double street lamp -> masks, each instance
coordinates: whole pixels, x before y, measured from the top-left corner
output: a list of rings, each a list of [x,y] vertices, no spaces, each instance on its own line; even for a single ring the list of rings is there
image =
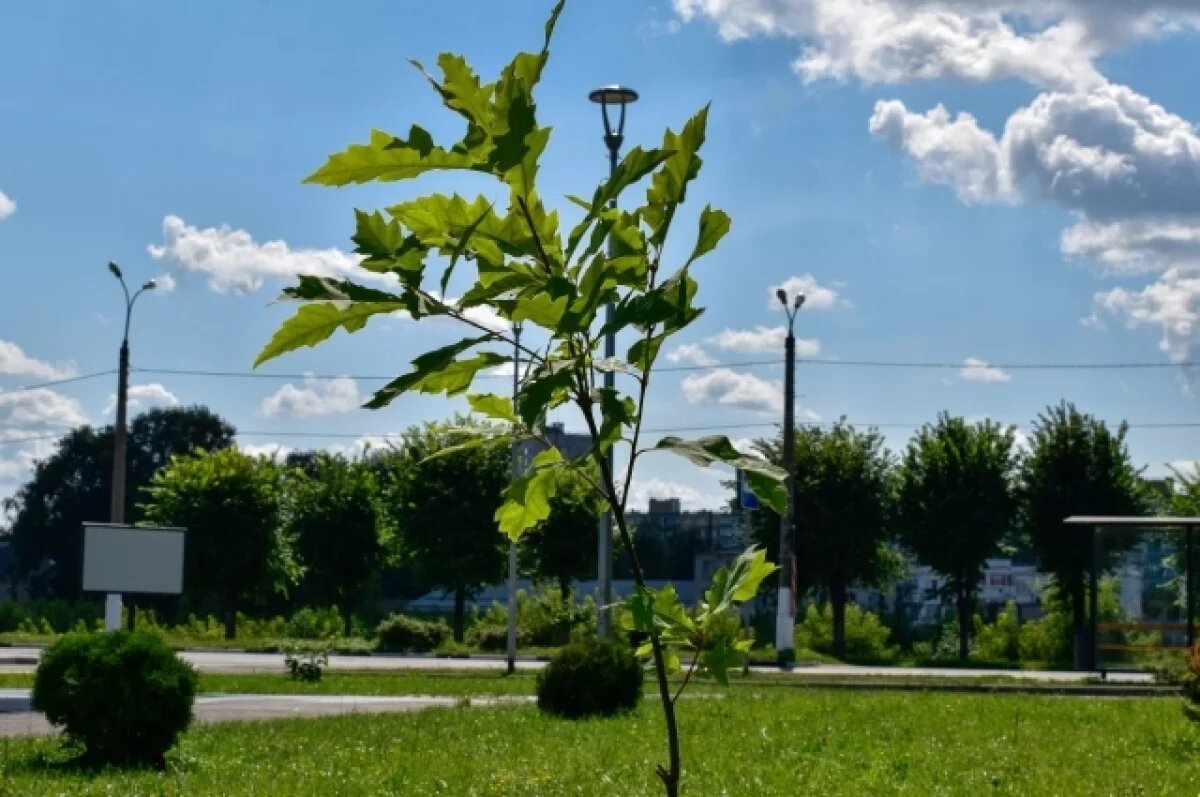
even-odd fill
[[[775,293],[784,309],[788,324],[785,342],[785,367],[783,435],[783,464],[786,471],[787,511],[781,523],[779,553],[780,580],[778,592],[775,644],[781,666],[789,664],[794,657],[794,643],[795,609],[794,605],[795,573],[794,553],[792,547],[795,537],[795,428],[794,415],[795,393],[795,345],[794,326],[795,318],[807,298],[803,293],[797,293],[791,298],[782,286]]]
[[[595,89],[589,93],[589,99],[601,106],[604,129],[604,141],[608,151],[610,163],[610,179],[617,169],[620,149],[624,140],[624,129],[627,106],[638,100],[638,93],[631,88],[614,84]],[[612,530],[613,520],[611,511],[605,511],[599,521],[597,553],[598,557],[598,569],[597,576],[599,593],[598,634],[601,638],[610,638],[612,633],[611,606],[613,600],[612,587]],[[605,338],[605,358],[616,357],[616,344],[615,333],[610,329]],[[612,484],[612,454],[605,456],[602,466],[605,473],[605,483]],[[604,372],[603,382],[605,389],[615,388],[615,372],[610,369]],[[611,302],[606,306],[605,323],[610,324],[613,318],[614,307]],[[609,240],[609,255],[613,256],[613,239]],[[610,110],[617,116],[615,128]],[[610,205],[616,207],[615,196]]]
[[[129,374],[129,330],[134,304],[143,293],[157,287],[154,280],[146,281],[138,290],[131,294],[119,266],[110,260],[108,269],[120,283],[125,297],[125,315],[122,342],[119,355],[119,374],[114,431],[113,458],[110,504],[110,522],[115,525],[125,524],[125,501],[127,466],[126,460],[127,412],[127,401]],[[105,617],[105,627],[112,631],[120,626],[121,610],[121,595],[111,594],[106,598]]]

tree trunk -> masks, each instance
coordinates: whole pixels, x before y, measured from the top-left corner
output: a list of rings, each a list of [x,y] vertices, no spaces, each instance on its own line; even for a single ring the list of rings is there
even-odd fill
[[[227,609],[225,621],[225,640],[233,640],[236,636],[237,602],[237,591],[235,587],[230,587],[227,594]]]
[[[845,613],[847,597],[847,589],[845,583],[836,583],[831,585],[830,592],[833,626],[833,654],[835,658],[842,659],[845,655]]]
[[[454,598],[453,621],[453,636],[455,641],[460,643],[464,641],[465,610],[466,590],[464,586],[458,586],[455,590]]]
[[[972,620],[971,610],[972,604],[970,591],[959,589],[957,599],[957,608],[959,632],[959,658],[965,660],[969,657]]]

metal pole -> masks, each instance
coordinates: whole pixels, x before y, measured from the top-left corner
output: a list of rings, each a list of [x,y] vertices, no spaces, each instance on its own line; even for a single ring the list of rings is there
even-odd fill
[[[109,521],[115,525],[122,525],[124,521],[126,470],[127,398],[129,366],[128,332],[132,303],[127,294],[125,333],[119,353],[119,372],[113,442],[113,458]],[[105,610],[105,631],[120,630],[123,606],[122,596],[118,593],[110,593],[106,595]]]
[[[599,610],[597,620],[597,633],[600,638],[607,639],[612,637],[612,622],[610,606],[613,601],[612,574],[612,540],[613,518],[611,508],[601,514],[598,525],[597,554],[597,568],[599,599]],[[607,116],[605,116],[606,124],[605,142],[608,148],[610,163],[610,179],[618,166],[619,151],[623,138],[621,132],[613,133],[607,126]],[[605,338],[604,352],[606,358],[616,357],[616,334],[610,329]],[[602,464],[606,478],[604,483],[613,484],[613,464],[611,454],[605,455]],[[615,388],[615,372],[610,369],[604,373],[603,382],[605,388],[611,390]],[[611,324],[615,310],[611,302],[606,305],[605,324]],[[614,252],[614,241],[611,237],[608,243],[608,253],[611,258]],[[617,496],[609,496],[610,502],[615,502]],[[616,207],[615,197],[610,206]],[[622,124],[624,117],[624,107],[622,106]]]
[[[788,499],[785,517],[781,520],[779,556],[780,578],[778,593],[775,644],[781,665],[789,663],[794,654],[794,614],[792,588],[793,563],[791,547],[795,529],[794,420],[794,391],[795,341],[793,329],[794,314],[789,311],[788,318],[789,326],[785,346],[785,392],[783,428],[783,465],[787,473],[786,479]]]
[[[1100,529],[1093,527],[1092,532],[1092,550],[1091,577],[1089,587],[1089,610],[1090,638],[1088,647],[1089,659],[1087,670],[1096,670],[1099,666],[1098,611],[1098,593],[1100,570],[1099,564],[1100,560]]]
[[[1195,564],[1194,553],[1194,530],[1191,526],[1185,530],[1185,537],[1186,559],[1185,566],[1187,638],[1187,643],[1190,650],[1195,644],[1195,608],[1194,597],[1195,585],[1194,568]]]
[[[508,553],[507,616],[507,672],[512,675],[515,671],[517,647],[518,613],[517,588],[518,553],[516,541],[510,541]],[[520,324],[515,324],[513,328],[514,338],[513,382],[513,407],[516,412],[519,388],[520,338],[522,328]],[[511,477],[513,481],[521,476],[520,442],[514,442],[511,458]]]

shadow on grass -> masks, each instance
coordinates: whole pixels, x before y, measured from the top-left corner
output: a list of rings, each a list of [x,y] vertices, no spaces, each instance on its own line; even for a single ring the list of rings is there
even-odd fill
[[[16,748],[14,744],[4,744],[0,751],[0,773],[11,775],[30,775],[55,779],[90,779],[115,773],[145,773],[149,774],[182,773],[192,769],[195,762],[173,751],[159,761],[116,763],[98,760],[93,756],[89,756],[81,744],[60,738],[39,740],[33,750]]]

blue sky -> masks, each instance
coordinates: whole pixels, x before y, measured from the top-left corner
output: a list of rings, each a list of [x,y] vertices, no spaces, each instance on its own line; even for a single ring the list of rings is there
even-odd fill
[[[626,82],[643,95],[628,117],[627,141],[649,145],[711,100],[709,137],[692,213],[709,201],[733,215],[733,232],[697,273],[706,312],[663,366],[723,366],[662,374],[652,393],[649,427],[705,426],[741,439],[769,434],[780,410],[780,365],[737,366],[748,361],[780,360],[779,313],[768,301],[776,285],[805,286],[811,298],[796,324],[806,359],[796,377],[802,417],[883,425],[893,449],[940,410],[1027,426],[1044,406],[1064,398],[1107,420],[1130,420],[1133,456],[1153,474],[1200,455],[1200,428],[1148,428],[1144,425],[1200,421],[1185,369],[1035,370],[994,366],[1063,363],[1181,363],[1200,359],[1200,163],[1198,14],[1183,0],[1131,4],[1108,0],[676,0],[669,2],[575,0],[561,21],[539,100],[540,117],[555,128],[542,173],[542,195],[567,209],[562,194],[588,193],[607,170],[597,109],[585,97],[596,84]],[[346,273],[354,207],[372,208],[428,190],[475,191],[481,185],[463,178],[336,190],[300,185],[325,156],[379,128],[400,132],[416,121],[443,136],[458,136],[457,123],[404,59],[432,62],[443,49],[463,53],[487,77],[517,50],[536,47],[548,2],[195,2],[29,3],[6,10],[0,43],[0,258],[9,296],[0,319],[0,496],[9,494],[54,441],[44,438],[79,422],[106,423],[115,376],[18,392],[14,388],[115,368],[122,297],[104,263],[117,260],[133,282],[165,275],[174,287],[140,299],[132,335],[134,368],[245,372],[289,308],[270,304],[289,272]],[[139,371],[132,378],[138,403],[206,403],[245,431],[243,446],[343,447],[463,408],[435,397],[405,397],[380,413],[355,408],[379,381],[188,376]],[[456,335],[452,326],[391,320],[270,364],[265,373],[362,376],[396,374],[425,347]],[[689,506],[717,506],[724,474],[647,458],[638,496],[679,494]],[[941,370],[848,365],[863,361],[954,363]],[[301,438],[300,431],[345,437]]]

